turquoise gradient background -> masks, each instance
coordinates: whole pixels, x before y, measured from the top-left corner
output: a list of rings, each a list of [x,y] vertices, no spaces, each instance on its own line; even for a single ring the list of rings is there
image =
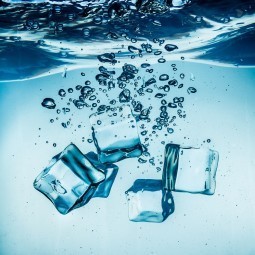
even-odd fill
[[[52,97],[60,104],[60,97],[56,94],[60,88],[67,88],[84,83],[84,79],[80,74],[83,70],[86,74],[85,80],[95,76],[95,69],[87,69],[68,71],[65,79],[60,73],[30,80],[6,83],[0,83],[0,113],[1,117],[0,134],[0,168],[1,174],[0,197],[1,204],[0,217],[0,254],[6,255],[25,254],[48,255],[69,254],[92,254],[117,255],[121,254],[158,255],[170,254],[179,255],[217,254],[232,255],[255,255],[255,201],[254,197],[255,185],[255,159],[254,155],[255,133],[255,68],[224,67],[176,61],[178,72],[185,73],[185,90],[174,90],[169,93],[170,100],[175,96],[185,96],[184,109],[187,115],[186,119],[177,119],[175,133],[166,137],[158,131],[159,137],[150,143],[150,154],[162,161],[164,148],[160,141],[180,143],[184,145],[205,146],[219,151],[220,159],[218,168],[216,193],[212,196],[196,195],[174,192],[175,212],[162,224],[129,222],[125,193],[137,178],[151,178],[160,179],[162,172],[157,172],[154,167],[148,164],[138,164],[136,159],[125,160],[118,163],[119,171],[108,199],[94,198],[87,205],[64,216],[58,213],[51,202],[33,188],[33,181],[47,164],[51,158],[62,150],[72,141],[85,153],[96,148],[86,140],[92,137],[88,117],[92,112],[86,109],[78,110],[73,107],[69,115],[62,115],[52,123],[48,120],[58,117],[54,110],[47,110],[40,105],[44,97]],[[169,62],[163,65],[157,64],[153,66],[155,74],[168,73],[174,76]],[[157,110],[160,100],[144,98],[144,105],[150,104]],[[61,120],[72,118],[72,127],[65,129],[61,126]],[[187,86],[194,86],[199,91],[191,95],[186,94]],[[194,73],[195,81],[189,80],[190,73]],[[211,138],[211,143],[203,142]],[[115,93],[113,90],[112,97],[116,97]],[[92,84],[95,88],[99,84]],[[77,129],[78,124],[83,126]],[[81,142],[84,136],[85,142]],[[54,142],[57,146],[53,147]]]

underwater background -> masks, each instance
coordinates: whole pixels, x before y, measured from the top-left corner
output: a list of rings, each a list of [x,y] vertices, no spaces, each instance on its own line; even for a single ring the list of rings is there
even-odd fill
[[[169,1],[163,0],[123,1],[19,1],[0,1],[0,165],[1,177],[0,198],[2,202],[0,213],[0,254],[176,254],[255,254],[255,201],[253,196],[255,179],[253,150],[255,127],[255,1]],[[139,119],[137,123],[140,139],[147,149],[147,153],[138,158],[132,158],[117,162],[119,169],[108,199],[95,198],[83,207],[64,216],[58,213],[52,204],[33,187],[33,180],[47,165],[51,158],[62,151],[70,143],[76,144],[83,153],[96,150],[93,140],[89,116],[107,105],[121,106],[123,102],[128,103]],[[128,218],[128,204],[125,193],[137,179],[162,179],[165,145],[171,142],[187,146],[208,148],[218,151],[220,156],[216,179],[216,190],[213,196],[173,192],[175,211],[162,223],[131,222]],[[84,85],[94,89],[93,97],[83,98],[80,90]],[[138,69],[131,78],[123,71],[128,64]],[[55,103],[54,107],[45,107],[45,98]],[[162,114],[163,105],[167,105],[167,114]],[[141,118],[148,113],[149,118]]]

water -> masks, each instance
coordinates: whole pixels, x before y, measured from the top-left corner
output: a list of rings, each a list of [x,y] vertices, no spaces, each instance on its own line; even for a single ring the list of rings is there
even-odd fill
[[[3,205],[0,212],[1,234],[0,250],[2,254],[108,254],[168,254],[170,250],[176,254],[254,254],[253,239],[255,232],[253,192],[254,184],[253,135],[255,131],[254,88],[254,1],[191,1],[181,6],[177,2],[161,1],[151,1],[146,7],[146,1],[127,1],[120,4],[102,1],[86,2],[44,2],[36,4],[0,2],[0,68],[1,154],[0,158],[2,182],[0,196]],[[49,201],[33,188],[33,180],[48,164],[49,159],[62,151],[71,143],[76,144],[83,154],[96,151],[89,118],[93,114],[124,105],[129,104],[135,120],[143,151],[142,155],[120,161],[105,171],[106,180],[94,195],[108,199],[91,199],[86,205],[63,216],[59,214]],[[216,177],[217,185],[213,196],[172,191],[174,202],[174,212],[160,224],[129,222],[128,202],[125,193],[138,180],[161,180],[164,164],[164,149],[170,143],[219,151],[220,158]],[[154,199],[156,206],[147,210],[158,215],[163,212],[158,199]],[[59,191],[63,191],[57,182],[53,185]],[[159,188],[156,194],[163,195]]]

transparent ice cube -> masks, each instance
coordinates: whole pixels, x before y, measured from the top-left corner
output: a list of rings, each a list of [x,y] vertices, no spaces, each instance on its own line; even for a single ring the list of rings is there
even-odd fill
[[[136,121],[133,115],[129,106],[124,105],[121,107],[116,107],[105,112],[100,112],[90,115],[90,121],[92,126],[93,134],[94,141],[98,151],[99,159],[103,164],[107,162],[111,163],[116,162],[123,159],[133,157],[139,157],[142,153],[142,148],[140,140],[137,129]]]
[[[126,190],[126,195],[128,203],[128,207],[129,219],[136,222],[152,222],[159,223],[164,221],[168,216],[174,212],[174,201],[171,192],[168,190],[162,189],[162,180],[144,179],[139,179],[134,182],[132,187],[127,191]]]
[[[105,174],[91,163],[89,159],[81,153],[79,149],[74,144],[70,144],[60,153],[53,158],[48,166],[37,177],[34,182],[34,187],[39,191],[49,198],[56,208],[61,214],[66,214],[73,209],[83,206],[88,202],[95,192],[97,185],[105,179]]]
[[[180,145],[174,144],[167,144],[165,148],[165,159],[163,173],[163,184],[164,188],[174,191],[180,191],[194,193],[200,193],[208,195],[214,194],[216,186],[216,173],[218,164],[219,156],[218,152],[213,150],[204,148],[180,147]]]
[[[86,156],[94,166],[102,171],[105,175],[105,180],[98,184],[95,191],[93,195],[93,197],[98,197],[107,198],[109,195],[114,181],[118,171],[118,166],[115,165],[110,163],[104,164],[101,163],[98,159],[98,158],[97,154],[93,152],[90,152],[86,154]]]

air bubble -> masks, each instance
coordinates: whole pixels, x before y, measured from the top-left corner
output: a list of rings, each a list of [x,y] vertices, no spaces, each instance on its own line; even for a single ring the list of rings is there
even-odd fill
[[[88,28],[84,28],[82,31],[84,37],[89,37],[91,32],[90,33],[90,29]]]
[[[43,107],[50,109],[54,109],[56,106],[55,101],[51,98],[45,98],[41,104]]]
[[[94,23],[98,25],[102,23],[102,17],[98,16],[100,17],[94,17],[93,22],[94,20]]]
[[[133,46],[128,46],[128,50],[132,53],[139,54],[143,51],[142,50],[137,48]]]
[[[147,162],[147,160],[140,158],[138,160],[139,163],[143,163],[142,164]]]
[[[146,68],[150,66],[150,64],[146,63],[145,63],[141,64],[142,69],[143,68]]]
[[[188,94],[192,93],[196,93],[197,91],[197,89],[193,87],[189,87],[187,90]]]
[[[58,93],[59,96],[64,97],[65,97],[66,93],[67,92],[63,89],[60,89]]]
[[[167,103],[167,102],[164,98],[162,101],[161,99],[161,104],[164,105],[168,104]]]
[[[141,132],[141,135],[144,136],[146,135],[148,131],[146,130],[145,130]]]
[[[167,111],[167,107],[164,105],[163,104],[160,108],[160,109],[162,112],[166,112]]]
[[[145,91],[149,93],[153,93],[153,89],[149,88],[148,87]]]
[[[98,55],[97,57],[100,62],[107,63],[107,62],[110,63],[114,64],[118,62],[117,61],[115,58],[115,54],[113,53],[105,53],[101,55]]]
[[[169,92],[170,90],[170,86],[166,85],[163,87],[163,89],[165,92]]]
[[[160,167],[156,167],[157,172],[160,172],[161,170],[161,168]]]
[[[170,134],[172,134],[174,131],[175,130],[171,128],[167,128],[167,132]]]
[[[96,97],[97,96],[93,95],[89,97],[89,100],[92,101],[96,99]]]
[[[169,76],[167,74],[163,74],[159,76],[159,80],[161,81],[165,81],[169,79]]]
[[[167,83],[172,86],[177,86],[178,85],[178,81],[175,79],[171,80]]]
[[[112,100],[109,102],[111,105],[115,105],[116,104],[116,100],[112,99],[114,100]]]
[[[62,108],[62,110],[64,113],[65,114],[68,112],[70,112],[70,108]]]
[[[157,98],[161,98],[165,96],[166,96],[166,94],[158,93],[154,96]]]
[[[79,109],[85,108],[83,107],[86,105],[83,101],[79,100],[74,100],[73,102],[75,106]]]
[[[165,48],[166,51],[170,52],[177,49],[179,48],[175,45],[171,44],[166,44],[164,48]]]
[[[163,58],[159,58],[158,61],[158,63],[165,63],[167,61]]]
[[[161,53],[163,52],[158,50],[154,52],[154,55],[158,55],[163,54]]]
[[[168,107],[173,108],[177,108],[177,105],[174,103],[170,103],[169,102]]]

